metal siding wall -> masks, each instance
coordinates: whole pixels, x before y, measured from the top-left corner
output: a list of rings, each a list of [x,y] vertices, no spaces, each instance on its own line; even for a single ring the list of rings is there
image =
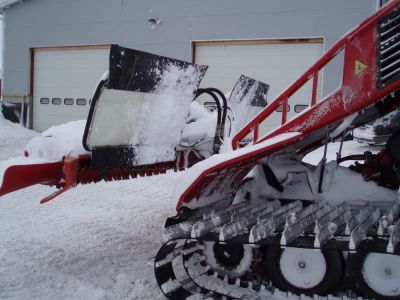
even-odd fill
[[[27,0],[8,9],[5,15],[4,91],[6,94],[29,93],[29,48],[34,47],[72,45],[117,43],[129,47],[186,60],[191,60],[190,40],[237,39],[297,37],[324,37],[327,48],[347,31],[373,12],[373,0],[254,0],[250,1],[236,0],[171,0],[167,1],[157,0],[140,1],[134,0]],[[155,30],[151,30],[146,20],[150,18],[161,18],[162,24]],[[325,75],[324,86],[331,87],[329,80]]]

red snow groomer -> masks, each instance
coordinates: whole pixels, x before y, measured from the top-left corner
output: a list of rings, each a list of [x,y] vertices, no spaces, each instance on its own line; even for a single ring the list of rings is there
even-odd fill
[[[342,147],[347,133],[400,107],[400,0],[393,0],[344,36],[295,82],[253,118],[243,117],[250,105],[266,106],[267,85],[243,76],[237,83],[228,100],[216,89],[198,89],[206,67],[116,46],[111,47],[109,74],[102,79],[93,97],[82,143],[87,153],[67,153],[61,160],[36,162],[29,157],[5,168],[0,189],[0,196],[37,183],[56,185],[61,189],[42,201],[47,201],[78,184],[161,173],[170,168],[180,169],[194,165],[186,171],[184,183],[176,191],[177,215],[167,219],[164,234],[166,241],[157,254],[154,267],[156,279],[163,293],[170,299],[219,299],[357,299],[364,297],[379,299],[400,299],[400,223],[399,219],[400,131],[391,135],[385,147],[378,153],[365,152],[342,156]],[[318,97],[323,69],[335,59],[343,59],[342,84],[328,96]],[[308,83],[312,86],[309,108],[290,120],[285,108]],[[191,105],[193,99],[207,93],[214,101],[215,112],[206,112],[202,106]],[[303,156],[324,145],[324,152],[317,166],[304,163]],[[264,127],[277,109],[281,111],[280,126],[263,135]],[[340,140],[336,161],[327,162],[326,155],[330,142]],[[348,168],[340,165],[355,161]]]
[[[343,138],[355,128],[372,121],[400,107],[400,0],[390,2],[344,36],[307,71],[237,133],[232,140],[232,152],[212,156],[187,170],[185,176],[192,179],[180,187],[176,195],[178,215],[167,219],[164,234],[165,242],[156,256],[154,268],[157,281],[165,296],[172,299],[290,299],[400,299],[400,206],[398,193],[400,174],[400,131],[391,135],[385,147],[378,153],[365,152],[342,156]],[[309,108],[289,121],[286,109],[281,109],[281,125],[261,137],[260,130],[264,124],[279,107],[285,107],[308,82],[312,85]],[[341,85],[328,96],[320,98],[318,94],[320,73],[334,58],[343,60],[343,75]],[[320,146],[325,146],[317,167],[301,161],[305,155]],[[336,161],[327,162],[326,155],[331,141],[339,141]],[[349,167],[340,166],[345,162]]]
[[[63,135],[73,124],[65,124],[58,127],[53,127],[46,131],[32,143],[36,146],[25,151],[25,158],[11,159],[0,164],[0,196],[36,184],[56,185],[58,190],[40,201],[44,203],[79,184],[84,184],[101,181],[119,180],[164,173],[169,169],[182,170],[220,151],[224,137],[229,137],[233,132],[234,113],[243,120],[251,119],[247,108],[265,107],[269,85],[242,75],[237,82],[228,100],[222,92],[214,88],[199,88],[199,84],[207,70],[207,66],[200,66],[181,61],[144,52],[112,45],[110,52],[109,70],[101,79],[93,96],[84,132],[74,131],[68,141]],[[66,143],[79,144],[83,142],[83,149],[75,150]],[[200,95],[203,100],[209,99],[204,106],[195,101]],[[54,152],[51,148],[56,148],[63,156],[45,155]],[[61,141],[65,149],[60,148],[55,132],[59,133]]]

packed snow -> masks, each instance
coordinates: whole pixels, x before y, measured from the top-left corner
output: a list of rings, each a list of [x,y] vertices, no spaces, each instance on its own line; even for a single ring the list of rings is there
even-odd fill
[[[0,298],[15,299],[164,299],[155,281],[153,271],[153,259],[162,242],[162,229],[166,218],[175,214],[176,198],[172,196],[177,183],[185,180],[187,173],[183,172],[178,173],[170,172],[167,174],[124,181],[102,182],[96,184],[80,185],[44,205],[39,204],[39,200],[53,192],[56,188],[45,186],[35,186],[3,196],[0,200]],[[39,134],[0,120],[0,156],[3,161],[9,157],[22,152],[24,142]],[[353,142],[345,142],[344,153],[351,149],[359,152],[372,148]],[[310,162],[318,163],[323,151],[319,149],[305,158]],[[337,143],[328,152],[328,157],[334,160]]]

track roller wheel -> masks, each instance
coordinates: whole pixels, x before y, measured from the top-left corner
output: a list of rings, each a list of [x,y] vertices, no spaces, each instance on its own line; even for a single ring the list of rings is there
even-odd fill
[[[400,256],[391,254],[374,252],[376,244],[370,243],[364,243],[359,248],[356,253],[349,255],[349,263],[351,266],[354,273],[355,283],[357,290],[366,297],[382,300],[385,299],[400,299]]]
[[[266,271],[269,277],[275,286],[282,290],[292,292],[296,294],[302,294],[311,295],[315,294],[324,295],[334,290],[337,286],[342,278],[344,265],[342,255],[339,251],[327,250],[321,250],[302,248],[295,248],[289,247],[282,249],[278,246],[273,246],[268,249],[266,263]]]
[[[254,261],[254,249],[248,245],[238,244],[226,244],[215,242],[205,242],[205,247],[204,254],[206,257],[206,263],[210,266],[212,270],[218,273],[222,277],[226,276],[230,279],[240,278],[251,271],[252,266]]]

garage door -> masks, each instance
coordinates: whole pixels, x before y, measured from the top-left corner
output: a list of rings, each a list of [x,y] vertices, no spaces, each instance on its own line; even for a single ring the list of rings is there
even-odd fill
[[[95,47],[45,48],[34,49],[33,100],[33,129],[41,132],[52,126],[68,122],[74,120],[86,119],[88,113],[90,100],[98,82],[103,73],[108,69],[109,46]]]
[[[230,91],[241,74],[243,74],[266,83],[270,85],[268,96],[268,102],[272,101],[291,83],[307,70],[323,53],[323,38],[312,38],[310,39],[253,40],[216,41],[205,41],[193,42],[193,53],[195,63],[209,65],[209,69],[205,77],[202,82],[202,87],[215,87],[220,89],[226,93]],[[288,117],[291,118],[303,109],[310,103],[311,87],[311,83],[296,94],[295,103],[290,104]],[[261,134],[265,133],[271,129],[279,123],[280,115],[276,114],[261,129]],[[322,81],[322,75],[318,78]]]

